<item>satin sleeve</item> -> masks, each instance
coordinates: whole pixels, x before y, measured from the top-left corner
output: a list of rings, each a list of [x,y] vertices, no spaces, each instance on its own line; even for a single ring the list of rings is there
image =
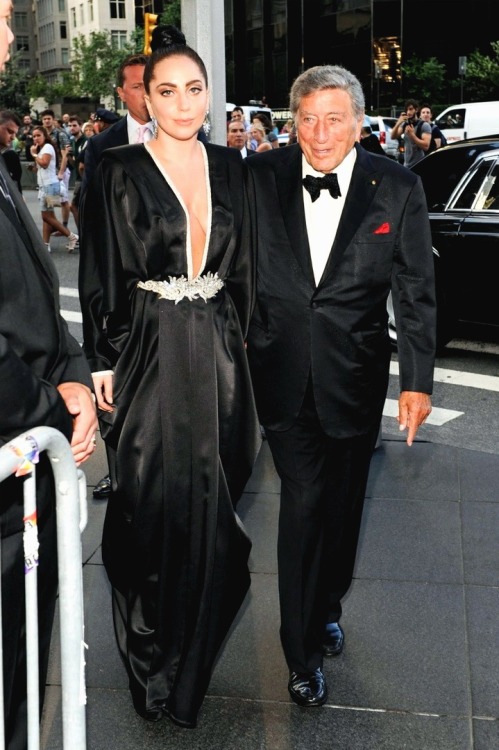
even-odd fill
[[[116,218],[119,214],[116,210],[126,199],[126,176],[123,172],[117,174],[117,166],[110,164],[104,159],[97,168],[92,184],[85,196],[82,209],[81,223],[82,229],[79,274],[79,288],[83,325],[83,348],[92,372],[114,369],[123,341],[127,338],[130,328],[130,308],[123,267],[115,225]],[[109,336],[109,330],[113,330],[113,341]]]

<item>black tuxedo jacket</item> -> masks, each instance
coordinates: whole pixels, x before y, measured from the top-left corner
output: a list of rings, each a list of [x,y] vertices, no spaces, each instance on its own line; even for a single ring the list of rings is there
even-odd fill
[[[323,429],[334,438],[359,436],[379,423],[387,390],[391,352],[387,324],[386,300],[392,289],[397,323],[401,390],[431,393],[435,346],[435,317],[434,274],[431,237],[425,198],[420,179],[408,169],[387,158],[370,154],[357,145],[357,157],[337,233],[321,281],[315,284],[307,235],[302,184],[302,154],[299,144],[267,152],[247,161],[254,212],[257,253],[257,300],[248,335],[248,352],[261,424],[275,430],[285,430],[293,424],[299,412],[308,382],[311,377],[317,412]]]
[[[59,283],[54,265],[23,199],[0,158],[0,172],[8,185],[17,213],[1,193],[0,198],[0,446],[32,427],[49,426],[58,429],[70,440],[72,433],[72,419],[56,386],[64,382],[77,381],[92,387],[90,372],[81,348],[69,334],[66,324],[59,311]],[[7,687],[4,700],[6,746],[27,748],[26,725],[26,686],[22,676],[25,672],[25,643],[23,638],[25,617],[23,547],[23,479],[10,476],[0,484],[0,531],[2,539],[2,604],[7,615],[2,626],[4,683]],[[36,469],[37,522],[40,544],[40,565],[37,573],[41,686],[45,685],[49,643],[57,590],[57,557],[53,474],[47,454],[43,451]],[[43,702],[43,688],[40,694],[40,706]]]
[[[69,334],[66,323],[59,312],[59,282],[54,264],[45,247],[40,234],[18,189],[8,175],[5,165],[0,161],[0,170],[10,188],[10,192],[21,222],[17,220],[2,194],[0,203],[0,446],[31,427],[44,425],[57,428],[70,439],[72,432],[72,420],[56,387],[61,382],[77,381],[93,387],[88,365],[78,342]],[[5,521],[13,495],[5,489],[10,479],[0,485],[2,525],[2,535],[8,535],[9,525]],[[22,492],[22,483],[16,480],[19,496]],[[22,512],[20,520],[22,530]]]
[[[102,132],[89,138],[85,150],[84,167],[81,190],[82,197],[97,167],[101,160],[103,151],[109,148],[128,144],[128,134],[127,117],[125,116],[113,125]]]

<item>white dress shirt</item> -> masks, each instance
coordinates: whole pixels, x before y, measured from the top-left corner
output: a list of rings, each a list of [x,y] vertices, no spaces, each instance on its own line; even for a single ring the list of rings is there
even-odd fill
[[[303,196],[307,231],[312,264],[316,285],[319,284],[332,248],[348,190],[356,157],[356,150],[353,148],[334,171],[337,175],[341,196],[333,199],[328,190],[322,190],[318,199],[313,203],[309,192],[303,186]],[[324,177],[323,173],[315,171],[302,155],[302,176],[311,175],[315,177]]]
[[[127,121],[128,143],[133,144],[137,143],[138,131],[141,126],[137,121],[130,116],[130,114],[127,114]],[[145,134],[144,138],[144,142],[148,142],[153,137],[152,122],[147,123],[149,130]]]

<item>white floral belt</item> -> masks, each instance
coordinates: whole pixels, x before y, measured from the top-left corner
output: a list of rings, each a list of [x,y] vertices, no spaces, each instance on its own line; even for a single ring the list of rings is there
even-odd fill
[[[168,281],[164,280],[158,281],[153,280],[141,281],[137,282],[137,287],[147,291],[151,291],[157,293],[159,298],[171,300],[178,304],[182,299],[186,298],[190,301],[200,298],[206,301],[216,295],[219,290],[223,288],[224,282],[219,278],[217,273],[213,274],[209,271],[208,273],[191,280],[186,279],[183,275],[177,278],[170,276]]]

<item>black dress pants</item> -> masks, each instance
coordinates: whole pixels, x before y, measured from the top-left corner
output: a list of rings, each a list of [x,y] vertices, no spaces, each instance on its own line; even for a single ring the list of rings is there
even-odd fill
[[[352,580],[369,468],[379,429],[377,425],[361,436],[344,439],[329,438],[320,425],[311,388],[309,387],[300,413],[294,425],[286,431],[265,430],[276,468],[281,480],[281,496],[278,539],[278,564],[281,619],[281,641],[289,669],[298,672],[312,671],[323,666],[322,644],[326,624],[341,619],[341,600],[349,589]]]

